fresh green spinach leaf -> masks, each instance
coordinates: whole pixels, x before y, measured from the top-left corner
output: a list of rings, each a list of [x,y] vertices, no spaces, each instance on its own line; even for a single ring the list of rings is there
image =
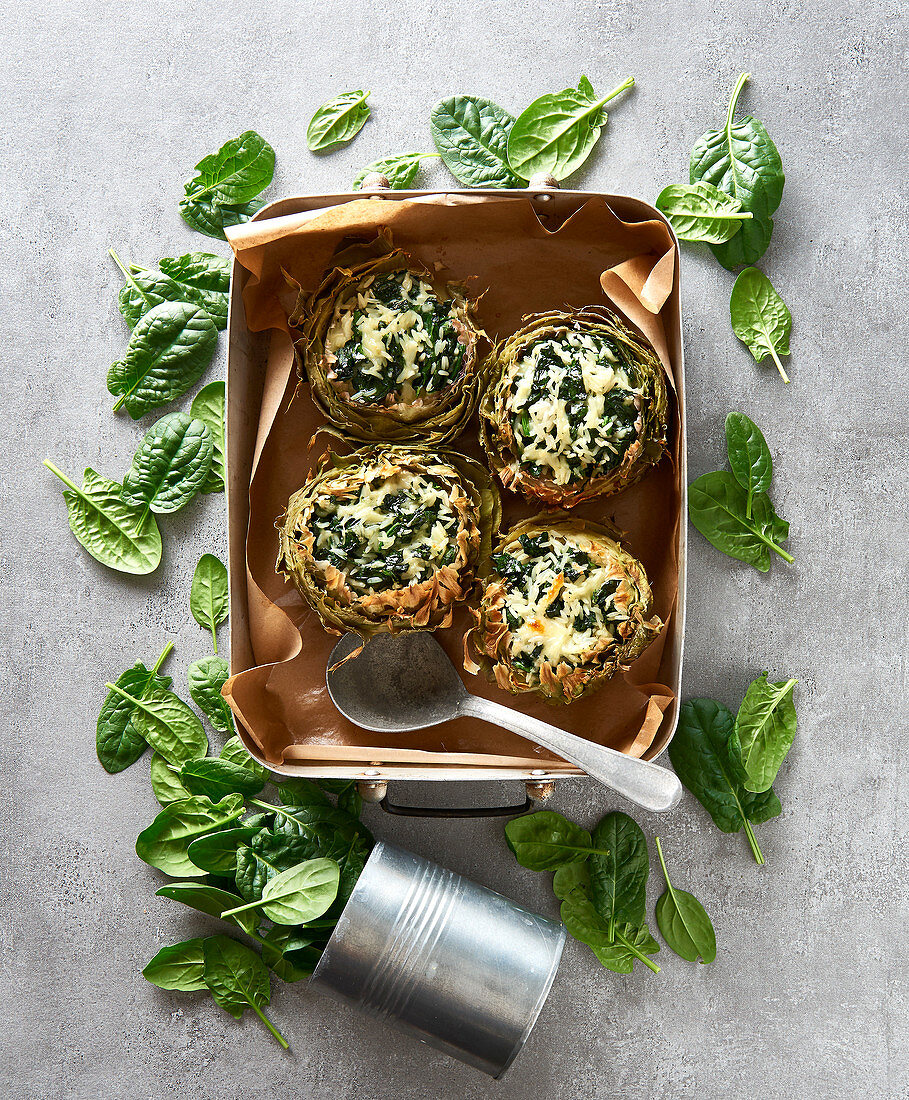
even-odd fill
[[[751,826],[781,814],[781,804],[772,789],[758,794],[747,791],[739,778],[740,764],[730,754],[729,743],[734,731],[735,717],[723,704],[709,699],[694,699],[682,703],[677,731],[670,743],[668,751],[672,765],[682,783],[707,810],[717,827],[723,832],[732,833],[744,829],[755,860],[760,864],[764,864],[764,858]]]
[[[192,253],[176,258],[162,258],[159,263],[160,271],[147,269],[135,264],[125,265],[114,250],[110,248],[109,253],[127,281],[118,296],[118,309],[132,329],[151,308],[165,301],[191,303],[205,310],[219,330],[223,330],[227,323],[230,264],[225,259],[209,253]]]
[[[275,153],[267,141],[254,131],[249,130],[225,143],[218,151],[203,158],[196,166],[197,175],[186,183],[184,189],[186,196],[197,202],[204,198],[221,205],[236,205],[250,202],[273,181]]]
[[[150,779],[152,790],[157,800],[162,807],[181,800],[192,797],[191,792],[183,786],[179,776],[180,768],[169,763],[158,752],[153,752],[150,764]]]
[[[716,945],[715,932],[709,916],[699,901],[689,892],[674,889],[670,881],[659,837],[655,837],[655,841],[667,888],[658,900],[655,913],[658,926],[670,949],[684,959],[709,964],[716,958]]]
[[[324,949],[324,940],[303,934],[299,928],[276,925],[265,936],[262,948],[262,958],[273,972],[283,981],[290,983],[302,980],[309,977],[319,960]]]
[[[68,511],[70,527],[77,540],[89,554],[102,564],[118,571],[134,575],[145,575],[154,571],[160,563],[162,549],[161,536],[155,519],[146,508],[138,508],[123,501],[121,485],[100,475],[90,468],[85,470],[81,489],[49,460],[44,460],[44,465],[68,487],[63,492]]]
[[[259,830],[255,826],[241,825],[233,828],[221,830],[201,837],[191,842],[187,849],[188,856],[195,865],[211,874],[234,878],[238,867],[236,863],[237,849],[242,845],[248,844]],[[220,915],[223,910],[223,905],[216,914]]]
[[[261,779],[263,784],[269,779],[270,774],[269,770],[252,757],[239,736],[235,735],[226,741],[219,755],[221,760],[226,760],[241,767],[245,768]]]
[[[177,512],[200,492],[208,478],[213,454],[213,443],[206,424],[183,413],[170,413],[159,419],[145,435],[123,480],[122,496],[125,502],[136,507],[147,507],[157,514]]]
[[[190,597],[190,610],[197,623],[211,632],[215,654],[217,654],[217,627],[226,619],[228,612],[228,577],[226,568],[218,558],[210,554],[204,554],[197,564],[192,581]]]
[[[729,471],[719,471],[702,475],[689,486],[689,515],[694,526],[718,549],[727,555],[750,564],[763,573],[769,571],[772,551],[791,564],[795,559],[778,544],[789,536],[789,524],[776,515],[769,497],[765,492],[751,494],[749,516],[749,495]]]
[[[132,419],[139,419],[153,409],[179,398],[201,378],[213,357],[217,340],[217,328],[206,311],[191,303],[164,301],[152,308],[140,318],[133,332],[123,360],[114,363],[108,372],[107,389],[118,398],[113,407],[114,412],[125,406]]]
[[[792,319],[789,309],[768,278],[756,267],[748,267],[740,273],[733,287],[730,302],[731,323],[736,336],[747,346],[758,363],[770,355],[784,382],[790,383],[779,357],[790,354],[789,341]]]
[[[156,892],[156,896],[174,900],[197,911],[220,919],[224,909],[243,902],[237,895],[209,884],[194,882],[167,883]],[[255,914],[245,913],[229,919],[249,935],[256,936],[257,918]],[[191,843],[190,847],[199,845],[202,841],[221,837],[236,830],[223,830],[198,839]]]
[[[359,132],[365,124],[371,112],[366,100],[371,93],[358,90],[341,93],[318,108],[309,123],[307,130],[307,144],[310,151],[315,152],[331,150],[343,143],[351,141]]]
[[[535,174],[548,173],[558,180],[566,179],[585,162],[599,138],[607,119],[605,104],[633,85],[635,81],[631,77],[604,97],[597,97],[587,77],[581,77],[577,89],[568,88],[560,92],[543,95],[528,106],[516,120],[510,130],[507,145],[508,163],[512,172],[522,180],[528,180]]]
[[[456,179],[467,187],[480,188],[517,188],[523,186],[523,181],[512,172],[508,163],[508,137],[515,120],[513,116],[495,103],[477,96],[457,95],[439,101],[430,112],[430,126],[434,142],[443,161]]]
[[[540,811],[535,813],[513,819],[505,827],[506,842],[519,863],[530,870],[539,871],[553,870],[563,864],[586,859],[590,856],[592,847],[590,833],[554,811]]]
[[[337,896],[340,870],[337,861],[325,858],[317,858],[298,864],[268,880],[263,888],[261,898],[222,913],[223,917],[260,908],[264,915],[277,924],[288,925],[304,924],[321,916],[331,905]]]
[[[645,892],[649,871],[649,860],[646,840],[641,829],[628,815],[621,812],[613,812],[606,815],[593,830],[592,839],[593,852],[589,862],[589,869],[593,904],[607,922],[610,934],[618,924],[630,924],[636,927],[644,925]]]
[[[164,808],[150,825],[140,833],[136,843],[136,852],[140,859],[174,877],[194,878],[204,876],[204,871],[193,864],[187,853],[188,845],[193,839],[221,828],[240,817],[244,811],[243,800],[240,795],[229,795],[215,805],[207,797],[195,797],[172,803]]]
[[[796,679],[773,683],[768,681],[768,674],[764,672],[750,684],[738,712],[729,745],[731,757],[740,761],[745,789],[756,794],[769,790],[794,740],[797,724],[793,695]]]
[[[639,927],[629,924],[621,924],[615,926],[615,939],[613,943],[592,949],[597,958],[604,967],[618,973],[631,973],[635,960],[642,961],[653,973],[660,973],[660,968],[645,956],[659,953],[659,946],[645,925]]]
[[[438,154],[412,153],[405,153],[376,160],[363,168],[356,174],[353,184],[353,191],[361,190],[364,180],[371,174],[383,175],[388,179],[391,189],[410,189],[418,173],[423,160],[437,158]]]
[[[740,231],[743,222],[753,218],[753,213],[743,210],[740,202],[705,181],[691,185],[670,185],[664,188],[656,199],[655,206],[666,216],[680,240],[720,243],[727,241]]]
[[[249,798],[258,794],[262,790],[263,782],[249,770],[231,762],[217,758],[206,758],[190,760],[181,766],[180,779],[184,786],[194,795],[204,795],[214,800],[220,799],[226,795],[237,793]]]
[[[226,660],[217,656],[209,656],[192,663],[189,667],[187,677],[191,698],[209,719],[213,727],[222,732],[234,731],[232,713],[228,704],[221,694],[221,689],[229,675],[229,666]]]
[[[162,948],[144,968],[142,974],[148,981],[162,989],[181,991],[198,991],[208,989],[203,974],[203,938],[196,938]]]
[[[143,736],[147,743],[169,763],[180,766],[187,761],[203,757],[207,751],[208,741],[200,722],[190,707],[169,690],[152,689],[143,699],[138,699],[114,684],[109,683],[105,686],[122,697],[133,705],[132,721],[137,731]]]
[[[96,747],[98,758],[105,770],[112,774],[122,771],[141,757],[148,744],[132,723],[133,705],[116,692],[109,691],[100,709],[96,730]],[[120,675],[116,682],[116,686],[140,699],[153,689],[165,691],[171,687],[171,678],[158,675],[160,669],[173,647],[173,643],[168,641],[151,671],[141,661]]]
[[[224,423],[225,403],[225,382],[215,381],[200,389],[193,400],[190,409],[190,415],[195,419],[202,421],[208,429],[213,443],[213,453],[210,471],[201,491],[206,494],[225,491]]]
[[[255,199],[243,204],[220,204],[206,197],[197,199],[193,197],[184,197],[181,201],[179,207],[182,218],[191,228],[210,237],[222,240],[226,239],[225,228],[245,223],[253,217],[264,205],[263,200]]]
[[[236,1019],[240,1019],[247,1007],[251,1007],[284,1049],[288,1049],[288,1043],[264,1014],[261,1007],[270,1002],[270,982],[266,966],[255,952],[229,937],[219,935],[207,938],[203,943],[203,973],[205,981],[216,1003]]]
[[[773,228],[772,216],[780,204],[785,179],[779,153],[762,123],[749,116],[734,122],[737,101],[749,74],[741,74],[732,93],[723,129],[709,131],[700,138],[692,150],[690,164],[690,182],[694,184],[702,181],[715,186],[740,202],[743,209],[753,214],[752,220],[743,223],[742,230],[727,242],[711,245],[712,251],[722,265],[730,271],[741,264],[754,264],[768,248]]]
[[[282,805],[291,807],[320,806],[330,806],[331,802],[319,785],[315,781],[298,777],[289,777],[278,784],[278,797]]]
[[[730,412],[726,417],[725,430],[729,463],[735,478],[747,493],[746,518],[751,517],[753,499],[756,494],[768,491],[772,478],[772,459],[769,448],[759,428],[751,419],[739,412]]]

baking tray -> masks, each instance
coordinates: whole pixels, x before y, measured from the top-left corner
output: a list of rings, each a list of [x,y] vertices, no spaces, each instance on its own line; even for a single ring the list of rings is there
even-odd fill
[[[245,550],[249,518],[248,494],[269,335],[248,330],[242,292],[249,272],[233,259],[228,325],[226,440],[229,578],[230,586],[230,663],[232,675],[254,667],[253,651],[249,632],[247,574]],[[548,763],[543,768],[497,766],[377,764],[373,766],[343,762],[285,763],[278,766],[262,761],[271,771],[282,775],[315,778],[351,778],[359,780],[362,793],[373,802],[384,798],[388,780],[455,781],[525,780],[529,797],[538,800],[548,797],[555,779],[584,774],[573,765]],[[662,312],[669,345],[676,349],[675,390],[679,437],[679,470],[682,520],[678,530],[678,598],[668,625],[666,647],[670,660],[667,684],[675,694],[652,744],[643,757],[656,759],[670,743],[678,722],[685,623],[687,559],[687,443],[684,355],[681,313],[680,270],[676,262],[672,292]],[[427,195],[460,195],[529,198],[540,220],[560,224],[593,196],[603,198],[618,218],[632,222],[657,219],[667,226],[679,257],[678,240],[663,215],[650,204],[630,196],[546,187],[509,190],[381,190],[370,194],[375,201],[394,202]],[[270,203],[254,215],[257,221],[331,207],[366,197],[362,191],[293,196]],[[259,760],[249,739],[244,742]],[[408,812],[386,803],[386,809]],[[520,807],[501,808],[511,813]]]

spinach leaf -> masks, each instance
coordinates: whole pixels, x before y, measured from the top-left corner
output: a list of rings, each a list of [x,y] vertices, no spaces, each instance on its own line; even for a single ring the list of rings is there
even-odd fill
[[[505,828],[506,842],[519,863],[530,870],[539,871],[553,870],[564,864],[590,857],[592,845],[590,833],[554,811],[540,811],[509,821]]]
[[[203,876],[204,872],[192,863],[187,853],[188,844],[197,837],[216,830],[239,818],[245,812],[241,795],[229,795],[215,805],[206,797],[195,797],[172,803],[164,808],[150,825],[140,833],[136,843],[136,853],[144,862],[174,877],[194,878]]]
[[[369,117],[371,112],[366,100],[371,93],[358,90],[341,93],[318,108],[309,123],[307,130],[307,144],[310,151],[314,152],[330,150],[343,143],[351,141],[360,131]]]
[[[153,409],[180,397],[200,379],[213,358],[217,340],[217,329],[207,312],[190,303],[165,301],[155,306],[141,317],[130,339],[124,359],[113,364],[107,375],[107,390],[118,398],[113,407],[114,412],[125,406],[132,419],[139,419]]]
[[[206,757],[201,759],[187,761],[181,768],[180,779],[184,786],[194,795],[204,795],[215,800],[229,794],[237,793],[249,798],[259,793],[263,785],[261,779],[245,768],[222,759]]]
[[[252,799],[253,804],[260,808],[274,812],[276,816],[274,831],[289,836],[310,836],[323,837],[326,833],[333,834],[338,841],[350,842],[356,836],[362,837],[369,845],[373,843],[372,835],[366,826],[356,818],[342,810],[328,805],[324,806],[314,804],[289,808],[275,806]]]
[[[677,235],[681,240],[723,243],[740,231],[743,222],[753,218],[753,213],[743,210],[740,202],[705,181],[691,185],[670,185],[664,188],[656,199],[655,206],[666,216]]]
[[[162,948],[144,968],[142,974],[148,981],[162,989],[182,991],[196,991],[208,989],[203,974],[203,938],[197,938]]]
[[[214,203],[234,206],[251,201],[273,181],[275,154],[271,146],[255,131],[249,130],[225,143],[218,151],[203,158],[196,166],[197,175],[185,184],[184,190],[187,197],[197,202],[204,198]]]
[[[230,892],[208,884],[193,882],[167,883],[156,892],[157,896],[177,901],[195,910],[220,919],[224,909],[241,902],[241,898]],[[256,914],[241,914],[229,919],[249,935],[256,935],[257,919]],[[220,837],[235,830],[227,830],[208,835],[212,838]],[[209,837],[204,837],[192,842],[191,846],[196,845]]]
[[[154,689],[143,699],[138,699],[109,682],[106,687],[130,702],[134,708],[132,721],[136,729],[144,738],[169,764],[180,765],[189,760],[201,758],[207,752],[208,742],[201,723],[189,706],[171,691]]]
[[[116,692],[109,691],[100,709],[96,730],[96,747],[98,758],[105,770],[112,774],[122,771],[138,760],[145,750],[147,743],[131,722],[134,706]],[[141,700],[151,689],[166,690],[171,686],[171,678],[157,675],[174,644],[168,641],[151,671],[141,662],[122,673],[116,682],[116,686]]]
[[[220,758],[247,769],[262,780],[263,784],[267,781],[271,773],[252,756],[246,748],[239,736],[233,735],[225,744],[219,754]]]
[[[644,925],[645,890],[649,872],[649,860],[646,840],[641,829],[628,815],[621,812],[613,812],[606,815],[592,832],[593,851],[589,864],[592,900],[597,910],[607,922],[611,934],[617,924],[630,924],[636,927]]]
[[[179,204],[180,213],[184,221],[193,229],[210,237],[222,240],[226,239],[225,228],[244,223],[263,207],[264,202],[258,199],[253,199],[246,203],[236,204],[220,204],[206,197],[198,199],[191,197],[184,197]]]
[[[179,777],[180,768],[170,764],[158,752],[153,752],[150,765],[150,779],[152,790],[157,800],[162,807],[181,800],[192,797],[191,792],[184,787]]]
[[[288,1049],[288,1043],[262,1012],[261,1006],[270,1002],[270,982],[266,966],[255,952],[229,937],[219,935],[207,938],[203,943],[203,972],[205,981],[217,1004],[238,1020],[248,1006],[252,1008],[284,1049]]]
[[[160,562],[162,550],[161,536],[154,517],[144,508],[137,508],[122,501],[122,486],[100,475],[90,468],[85,470],[81,489],[49,460],[44,460],[44,465],[68,487],[63,493],[68,511],[70,527],[77,540],[89,554],[104,565],[124,573],[143,575],[153,572]]]
[[[677,731],[669,746],[670,760],[680,780],[707,810],[717,827],[723,832],[732,833],[744,829],[755,859],[760,865],[765,862],[751,825],[762,822],[781,814],[780,801],[771,789],[759,794],[747,791],[739,777],[740,764],[730,754],[729,743],[734,731],[735,719],[731,712],[722,704],[710,699],[694,699],[682,703]]]
[[[114,250],[110,248],[109,253],[119,268],[127,282],[118,295],[118,309],[132,329],[150,309],[164,301],[192,303],[205,310],[219,330],[224,330],[227,321],[230,263],[222,258],[210,253],[192,253],[176,258],[164,258],[159,262],[160,272],[134,265],[125,265]]]
[[[359,817],[362,809],[362,798],[358,791],[356,781],[351,779],[349,786],[340,792],[337,797],[337,807],[349,814],[355,817]]]
[[[716,939],[711,920],[699,901],[688,892],[674,889],[668,875],[659,837],[655,837],[655,842],[667,889],[657,902],[655,913],[658,926],[670,949],[684,959],[709,964],[716,958]]]
[[[318,806],[331,806],[330,801],[326,795],[313,780],[297,777],[289,777],[278,784],[278,797],[282,805],[291,807]]]
[[[749,685],[735,720],[734,729],[729,742],[730,755],[740,761],[746,790],[756,793],[762,793],[770,789],[780,767],[794,740],[797,724],[793,695],[796,679],[774,683],[768,682],[768,675],[765,671]]]
[[[758,268],[748,267],[740,273],[733,287],[730,302],[731,323],[736,336],[747,345],[755,360],[759,362],[770,355],[785,384],[790,381],[778,356],[790,354],[789,341],[792,319],[789,309],[768,278]]]
[[[560,916],[570,935],[591,947],[598,959],[604,967],[619,973],[631,973],[636,958],[657,974],[661,970],[645,956],[659,952],[659,947],[642,921],[639,928],[636,924],[611,922],[593,905],[591,875],[588,863],[564,864],[556,870],[553,881],[554,893],[562,901]]]
[[[794,561],[793,557],[779,546],[779,542],[788,538],[789,524],[777,516],[767,494],[763,492],[751,495],[751,515],[748,514],[749,495],[728,471],[719,471],[702,475],[689,486],[689,515],[694,526],[718,549],[727,555],[752,565],[761,572],[769,571],[772,551],[789,563]]]
[[[221,694],[221,689],[229,675],[229,666],[225,659],[215,656],[209,656],[192,663],[189,667],[187,677],[191,697],[198,707],[209,719],[214,728],[222,732],[234,731],[232,713],[228,704]],[[237,762],[231,761],[232,766]]]
[[[228,612],[228,577],[226,568],[218,558],[210,554],[204,554],[197,564],[192,581],[190,597],[190,610],[197,623],[211,632],[215,654],[217,654],[217,627],[226,619]]]
[[[270,863],[249,845],[240,845],[236,853],[236,868],[235,881],[239,894],[247,901],[253,901],[261,898],[262,892],[267,882],[281,872],[279,868]]]
[[[187,853],[191,861],[198,867],[212,874],[234,878],[237,868],[236,859],[238,846],[249,843],[259,830],[254,826],[243,825],[209,834],[192,841],[187,848]],[[222,905],[217,914],[224,910]]]
[[[316,858],[299,864],[283,872],[266,882],[260,899],[221,913],[223,917],[260,908],[265,916],[277,924],[287,925],[304,924],[321,916],[331,905],[337,895],[339,882],[339,867],[336,861],[325,858]]]
[[[434,142],[443,161],[455,178],[467,187],[486,188],[519,188],[524,183],[509,169],[507,148],[509,132],[515,120],[513,116],[495,103],[477,96],[457,95],[439,101],[430,111],[430,126]]]
[[[203,252],[191,252],[175,258],[165,257],[158,262],[162,273],[173,281],[182,291],[183,300],[194,302],[206,310],[219,330],[225,329],[227,324],[231,265],[229,261],[215,254]],[[141,274],[133,267],[133,273]]]
[[[324,948],[324,940],[303,934],[299,928],[276,925],[270,930],[263,940],[262,957],[271,970],[284,982],[296,982],[309,977],[318,962]]]
[[[159,419],[145,435],[123,481],[122,495],[125,502],[136,507],[145,506],[157,514],[177,512],[201,490],[209,475],[213,452],[212,439],[205,424],[184,413],[170,413]]]
[[[210,471],[201,491],[206,494],[225,491],[224,424],[225,402],[225,382],[215,381],[200,389],[193,400],[190,409],[190,415],[195,419],[202,421],[209,431],[213,444],[213,451]]]
[[[366,177],[375,173],[386,177],[392,189],[410,189],[417,175],[423,160],[436,158],[439,154],[405,153],[380,159],[367,165],[356,174],[353,184],[353,191],[360,190]]]
[[[709,131],[700,138],[692,150],[690,164],[690,180],[692,184],[702,181],[714,185],[740,202],[743,209],[753,214],[753,219],[743,223],[741,231],[726,243],[710,245],[720,264],[730,270],[741,264],[752,264],[760,258],[768,247],[773,227],[772,215],[779,206],[785,179],[779,154],[763,124],[749,116],[734,122],[737,100],[749,74],[742,74],[731,95],[724,129]]]
[[[547,173],[559,181],[570,175],[584,163],[598,140],[608,118],[603,106],[635,83],[631,77],[604,97],[597,97],[587,77],[582,77],[577,87],[544,95],[529,105],[513,124],[508,137],[507,147],[508,161],[511,171],[522,180],[529,180],[534,174]]]
[[[741,412],[729,412],[725,422],[725,430],[729,463],[735,478],[747,493],[746,518],[751,518],[753,495],[768,491],[772,478],[772,456],[763,435],[757,425]]]

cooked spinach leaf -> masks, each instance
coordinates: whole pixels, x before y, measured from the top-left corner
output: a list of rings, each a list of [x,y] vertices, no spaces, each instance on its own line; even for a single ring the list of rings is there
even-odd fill
[[[731,833],[744,829],[755,860],[760,864],[764,864],[764,858],[751,826],[777,816],[781,811],[780,803],[772,789],[759,793],[748,792],[739,778],[741,764],[730,753],[729,743],[734,731],[735,717],[723,704],[709,699],[694,699],[682,703],[677,731],[670,743],[668,751],[672,765],[682,783],[700,801],[721,831]]]
[[[180,397],[199,380],[211,361],[217,341],[217,328],[206,311],[191,303],[164,301],[152,308],[140,318],[132,334],[124,359],[113,364],[107,375],[107,389],[118,398],[113,407],[114,412],[125,406],[132,419],[138,419],[153,409]]]
[[[789,309],[768,278],[758,268],[748,267],[740,273],[733,287],[730,302],[730,316],[733,329],[737,337],[748,347],[756,361],[760,362],[770,355],[784,382],[789,383],[789,379],[779,357],[790,354],[789,341],[792,319]]]
[[[43,464],[68,487],[63,493],[67,505],[70,527],[78,542],[99,562],[118,571],[135,575],[143,575],[153,572],[160,562],[162,550],[160,533],[154,517],[147,509],[127,504],[122,498],[122,486],[87,468],[80,488],[47,458]]]
[[[517,188],[523,186],[523,181],[512,172],[508,163],[508,137],[515,120],[513,116],[495,103],[477,96],[457,95],[439,101],[430,111],[430,126],[435,145],[444,163],[459,182],[471,188]]]
[[[313,152],[332,150],[342,143],[350,142],[360,131],[369,117],[371,112],[366,100],[371,93],[359,90],[341,93],[318,108],[309,123],[307,130],[307,146]]]

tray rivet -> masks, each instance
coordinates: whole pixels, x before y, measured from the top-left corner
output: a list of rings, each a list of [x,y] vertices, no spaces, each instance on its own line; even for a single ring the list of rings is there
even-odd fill
[[[529,773],[533,776],[538,777],[546,776],[547,772],[544,770],[537,769],[533,770]]]
[[[374,769],[369,769],[371,770],[367,770],[363,773],[365,776],[372,777],[379,776],[380,772]]]

